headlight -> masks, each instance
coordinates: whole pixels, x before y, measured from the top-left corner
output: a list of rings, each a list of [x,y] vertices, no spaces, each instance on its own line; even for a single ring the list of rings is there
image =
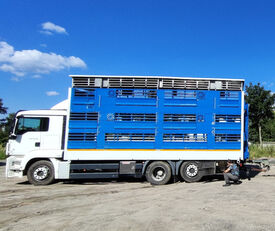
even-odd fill
[[[20,166],[21,165],[21,161],[15,160],[17,161],[12,161],[12,165],[11,163],[12,166],[17,166],[15,165]]]

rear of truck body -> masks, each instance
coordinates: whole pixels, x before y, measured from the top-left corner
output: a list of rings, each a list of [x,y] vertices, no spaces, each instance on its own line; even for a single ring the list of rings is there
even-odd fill
[[[171,77],[131,76],[72,76],[72,86],[69,90],[69,106],[66,110],[24,111],[17,113],[16,126],[7,146],[8,155],[6,172],[7,176],[18,176],[27,175],[32,184],[47,184],[56,179],[78,179],[117,178],[123,176],[145,177],[153,184],[164,184],[170,181],[173,176],[178,176],[188,182],[199,181],[203,175],[215,174],[223,169],[227,160],[245,161],[248,157],[248,108],[244,101],[244,80],[228,79],[207,79]],[[24,129],[29,126],[35,128]]]

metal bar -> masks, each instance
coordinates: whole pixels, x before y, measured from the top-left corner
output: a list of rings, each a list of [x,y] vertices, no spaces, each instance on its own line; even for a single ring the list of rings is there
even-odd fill
[[[118,178],[118,173],[116,172],[106,172],[104,173],[71,173],[69,178],[72,179],[98,179],[102,178],[100,179],[109,178]]]
[[[95,169],[119,169],[119,163],[114,163],[116,164],[71,164],[70,167],[71,171],[73,168],[74,170],[77,169],[88,169],[86,170]]]

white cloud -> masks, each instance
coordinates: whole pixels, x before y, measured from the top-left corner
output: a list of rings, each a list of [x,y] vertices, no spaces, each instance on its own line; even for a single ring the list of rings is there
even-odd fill
[[[39,32],[42,34],[49,35],[53,35],[53,33],[49,31],[45,31],[41,30]]]
[[[39,32],[49,35],[51,35],[55,33],[62,34],[69,34],[66,31],[66,29],[51,22],[46,22],[41,24],[42,28],[43,29]]]
[[[55,96],[59,95],[59,93],[55,91],[47,91],[46,94],[48,96]]]
[[[42,76],[38,74],[36,74],[32,76],[32,78],[37,79],[43,78],[42,77]]]
[[[0,70],[7,72],[13,73],[17,76],[23,76],[27,74],[47,74],[54,71],[58,71],[62,70],[66,68],[85,68],[86,66],[84,61],[78,57],[72,56],[67,57],[53,53],[46,53],[35,49],[31,50],[26,50],[16,51],[12,46],[5,42],[0,42]]]
[[[7,43],[5,42],[0,42],[0,62],[6,61],[8,58],[14,54],[14,48]]]

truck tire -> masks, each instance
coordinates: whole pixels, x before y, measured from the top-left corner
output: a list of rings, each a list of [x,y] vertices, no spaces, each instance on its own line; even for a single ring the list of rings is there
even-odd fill
[[[153,185],[163,185],[168,183],[171,178],[171,169],[169,164],[165,162],[161,161],[155,161],[150,164],[146,170],[146,177],[147,181],[151,183]]]
[[[41,160],[36,162],[31,165],[27,172],[27,177],[29,182],[34,185],[46,185],[51,184],[54,180],[54,168],[51,162],[50,161],[42,160]]]
[[[192,161],[188,161],[183,163],[180,168],[180,174],[184,181],[188,183],[196,182],[200,180],[203,176],[201,172],[200,171],[198,162]]]

